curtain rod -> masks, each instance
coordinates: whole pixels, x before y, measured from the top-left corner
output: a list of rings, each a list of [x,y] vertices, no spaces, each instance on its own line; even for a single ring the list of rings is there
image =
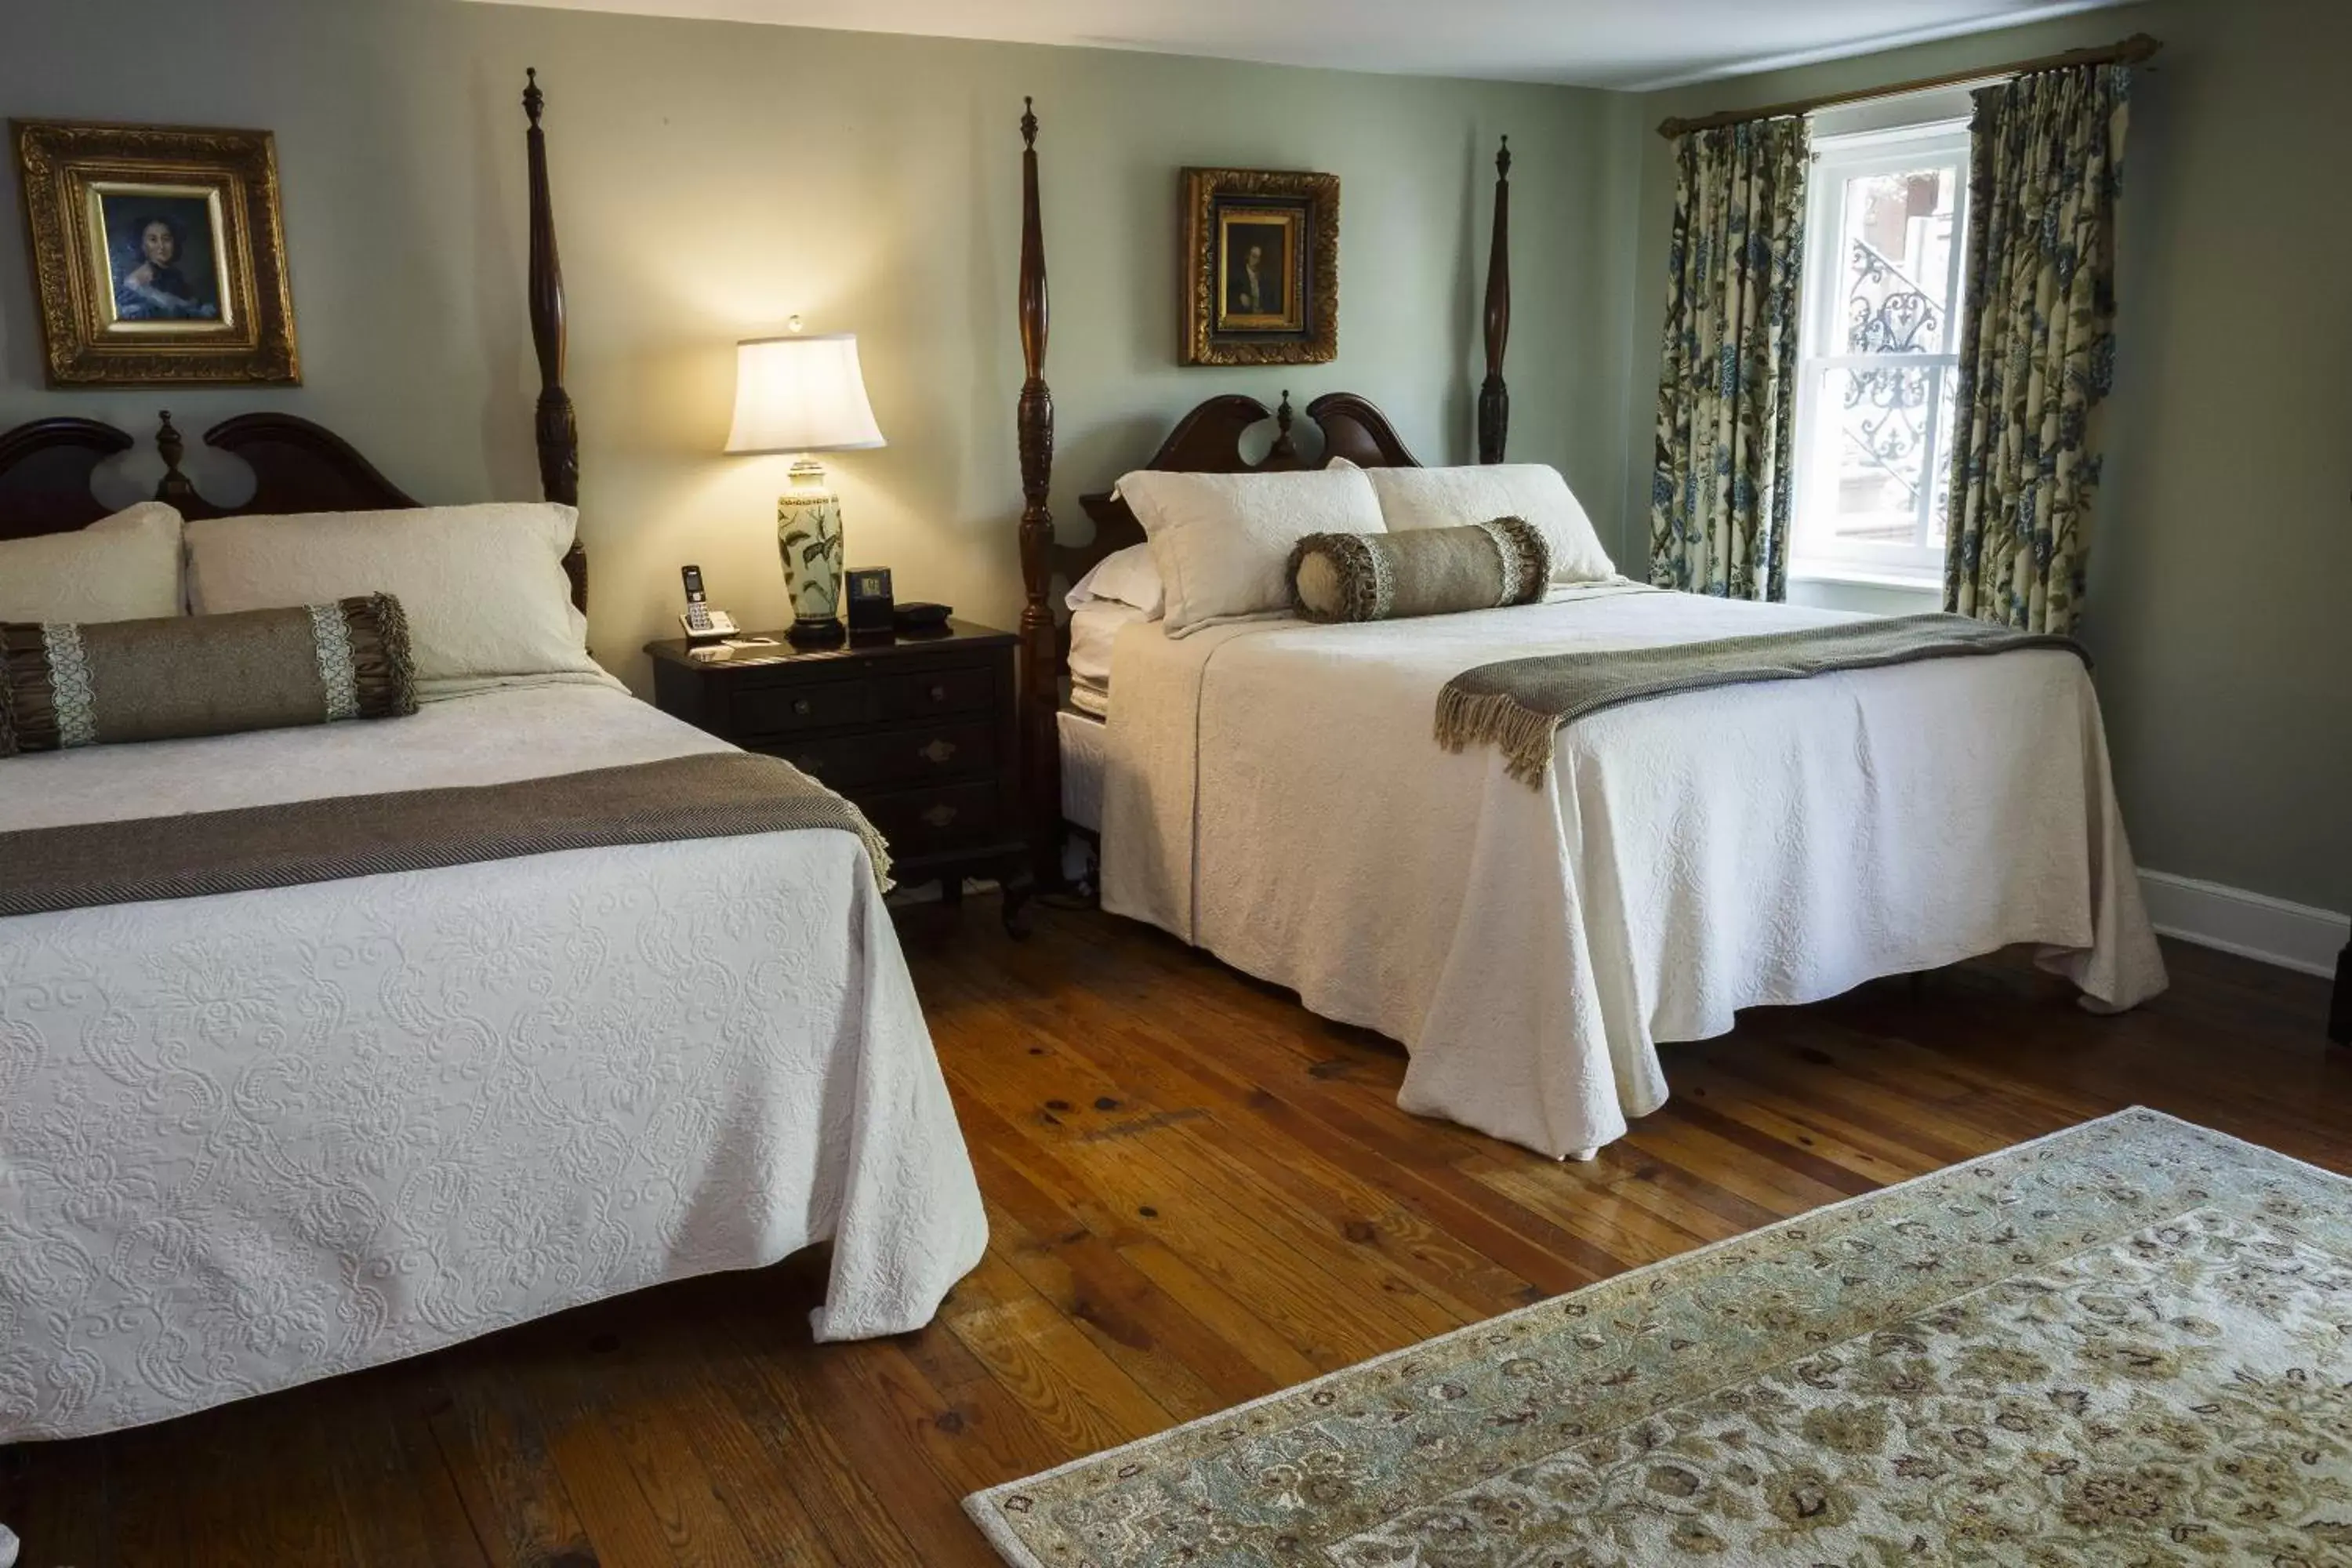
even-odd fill
[[[1671,140],[1692,132],[1755,121],[1801,115],[1824,108],[1882,100],[1996,78],[2013,77],[2069,68],[2111,64],[2137,64],[2152,57],[2161,47],[2161,41],[2147,34],[2137,34],[2117,44],[2103,47],[2085,48],[2001,65],[1983,67],[1870,89],[1830,94],[1750,109],[1721,111],[1696,118],[1668,118],[1660,123],[1657,133]]]

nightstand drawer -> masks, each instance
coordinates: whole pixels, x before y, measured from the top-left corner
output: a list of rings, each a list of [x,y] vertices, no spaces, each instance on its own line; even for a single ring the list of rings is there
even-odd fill
[[[893,858],[907,859],[991,843],[1004,836],[999,815],[999,786],[993,780],[924,790],[859,795],[857,803],[888,842]]]
[[[877,716],[877,683],[866,680],[802,681],[747,686],[727,692],[728,729],[736,737],[754,737],[873,722]]]
[[[992,773],[997,763],[995,726],[984,721],[913,726],[819,740],[775,744],[768,749],[838,791],[869,785],[902,786]]]
[[[786,638],[726,648],[715,655],[672,637],[647,644],[661,711],[748,750],[783,758],[856,804],[890,842],[901,881],[940,884],[942,899],[954,902],[970,876],[996,877],[1013,890],[1004,904],[1009,916],[1025,892],[1029,856],[1016,733],[1018,639],[1011,634],[951,620],[942,631],[796,644]]]
[[[995,672],[988,667],[964,667],[889,678],[881,682],[883,714],[889,719],[919,719],[937,714],[987,711],[993,704],[995,696]]]

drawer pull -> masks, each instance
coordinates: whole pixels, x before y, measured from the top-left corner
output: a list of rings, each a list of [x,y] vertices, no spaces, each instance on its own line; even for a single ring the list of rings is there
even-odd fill
[[[947,701],[949,694],[947,686],[943,683],[935,683],[929,689],[930,699],[936,703]]]
[[[792,710],[795,715],[804,716],[810,714],[813,710],[810,699],[803,697],[793,700]]]
[[[954,820],[959,814],[956,806],[944,804],[935,804],[921,812],[921,819],[928,825],[935,828],[943,828]]]
[[[941,739],[935,739],[920,749],[919,754],[935,764],[944,763],[956,754],[958,748],[953,742]]]

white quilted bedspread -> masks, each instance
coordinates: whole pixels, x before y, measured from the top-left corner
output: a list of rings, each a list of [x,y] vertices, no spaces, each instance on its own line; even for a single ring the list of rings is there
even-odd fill
[[[818,1338],[884,1335],[921,1325],[986,1244],[979,1194],[901,954],[859,845],[845,833],[800,832],[586,851],[252,893],[0,920],[0,1443],[115,1429],[428,1350],[579,1303],[698,1272],[764,1266],[817,1239],[835,1243]],[[0,830],[375,790],[525,778],[722,748],[608,686],[574,683],[434,703],[414,719],[0,761]]]
[[[1123,629],[1116,645],[1103,802],[1103,906],[1160,926],[1253,974],[1296,989],[1314,1013],[1391,1035],[1412,1053],[1399,1102],[1559,1156],[1606,1144],[1667,1098],[1657,1044],[1725,1033],[1741,1006],[1819,1000],[1880,975],[1921,970],[2026,942],[2099,1005],[2129,1007],[2164,988],[2165,975],[2116,803],[2095,691],[2080,661],[2062,651],[2020,652],[1688,693],[1599,713],[1562,731],[1545,788],[1514,782],[1492,747],[1449,755],[1432,739],[1436,693],[1461,670],[1495,660],[1576,647],[1600,650],[1758,633],[1846,618],[1831,612],[1721,601],[1619,584],[1557,591],[1544,605],[1360,626],[1311,626],[1289,620],[1219,626],[1171,642],[1153,622]]]

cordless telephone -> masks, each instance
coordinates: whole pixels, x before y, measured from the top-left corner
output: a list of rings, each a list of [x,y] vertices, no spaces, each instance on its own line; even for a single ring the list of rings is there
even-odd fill
[[[725,612],[713,609],[707,603],[701,573],[698,565],[688,564],[680,568],[688,607],[680,618],[689,641],[740,637],[740,630],[733,619]]]

